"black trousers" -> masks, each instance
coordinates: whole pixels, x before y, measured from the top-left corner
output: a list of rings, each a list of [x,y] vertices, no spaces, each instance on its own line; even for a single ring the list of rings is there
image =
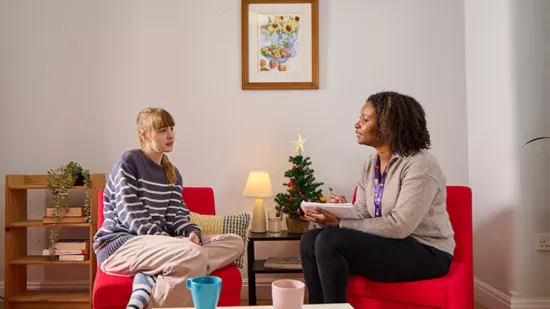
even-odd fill
[[[450,254],[432,247],[420,243],[411,237],[404,239],[393,239],[381,237],[350,229],[340,228],[311,229],[302,236],[300,244],[303,272],[309,294],[309,303],[342,303],[346,302],[348,278],[350,274],[359,275],[375,281],[394,282],[414,281],[441,277],[448,273],[452,259]]]

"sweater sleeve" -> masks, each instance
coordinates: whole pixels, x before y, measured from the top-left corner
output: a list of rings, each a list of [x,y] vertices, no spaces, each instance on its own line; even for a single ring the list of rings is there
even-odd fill
[[[130,159],[123,157],[119,164],[118,168],[115,169],[114,180],[112,175],[108,186],[109,190],[113,194],[115,199],[117,216],[125,226],[137,235],[169,235],[154,222],[148,210],[139,198],[137,194],[138,188],[138,184],[136,176],[136,164]]]
[[[187,237],[193,232],[197,234],[202,242],[201,230],[199,226],[191,222],[190,213],[182,197],[182,199],[175,216],[173,219],[171,226],[174,236],[180,236]],[[176,185],[182,188],[183,184],[182,177],[177,170],[177,180]]]
[[[190,219],[190,215],[189,211],[185,205],[183,200],[181,206],[176,215],[174,219],[173,227],[174,229],[174,234],[177,236],[182,236],[187,237],[193,232],[197,234],[202,241],[201,229],[197,224],[191,223]]]
[[[395,208],[386,216],[377,218],[357,219],[340,219],[340,227],[353,229],[380,236],[390,238],[403,239],[411,235],[421,222],[430,209],[439,189],[439,184],[433,177],[424,172],[415,173],[414,169],[407,174],[402,181],[400,192],[396,202]]]

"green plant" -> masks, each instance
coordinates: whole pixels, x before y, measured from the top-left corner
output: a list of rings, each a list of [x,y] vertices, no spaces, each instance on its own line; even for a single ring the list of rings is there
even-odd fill
[[[83,186],[90,188],[91,183],[89,170],[85,170],[77,163],[72,161],[65,165],[48,171],[47,186],[52,193],[53,215],[55,219],[55,223],[50,232],[50,259],[54,260],[56,257],[56,248],[59,237],[60,226],[62,218],[62,213],[69,211],[68,198],[69,197],[68,190],[75,186]],[[86,189],[84,201],[84,210],[89,222],[91,221],[90,212],[90,191]]]
[[[302,201],[326,203],[326,199],[319,188],[324,183],[320,182],[317,182],[314,175],[314,170],[310,167],[311,163],[309,157],[304,157],[301,155],[296,155],[298,156],[289,157],[289,162],[293,164],[292,168],[286,171],[284,175],[290,181],[282,183],[286,188],[286,192],[281,192],[275,195],[276,210],[286,213],[291,219],[299,219],[305,215],[300,205]]]

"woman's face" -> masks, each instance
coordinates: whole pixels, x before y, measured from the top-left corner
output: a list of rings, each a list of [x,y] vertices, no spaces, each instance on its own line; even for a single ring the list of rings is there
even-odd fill
[[[171,152],[173,149],[175,137],[174,127],[166,127],[168,128],[163,128],[157,131],[150,132],[149,134],[144,134],[143,138],[144,138],[147,143],[149,148],[153,151],[158,153]]]
[[[377,126],[375,109],[371,101],[367,101],[363,107],[362,107],[359,119],[355,124],[355,129],[358,144],[366,145],[373,147],[378,146],[379,142],[376,136],[376,128]]]

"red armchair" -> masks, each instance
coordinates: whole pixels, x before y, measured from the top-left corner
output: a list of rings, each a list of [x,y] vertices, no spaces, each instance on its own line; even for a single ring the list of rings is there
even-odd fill
[[[94,309],[125,309],[131,294],[133,278],[113,276],[103,273],[98,266],[94,283],[92,301]],[[222,278],[222,288],[218,306],[240,306],[241,298],[242,279],[240,271],[235,265],[232,264],[212,273],[212,275]],[[183,197],[189,209],[194,212],[206,215],[215,215],[215,208],[214,193],[212,189],[207,187],[183,187]],[[98,226],[103,225],[103,190],[99,191],[98,206]]]
[[[453,261],[449,273],[444,277],[435,279],[412,282],[398,283],[387,283],[371,281],[360,276],[350,276],[348,283],[348,302],[355,308],[382,309],[411,309],[430,308],[453,309],[470,309],[474,307],[473,292],[473,256],[472,225],[472,195],[470,187],[456,186],[447,186],[447,208],[455,234],[456,248],[454,252]]]

